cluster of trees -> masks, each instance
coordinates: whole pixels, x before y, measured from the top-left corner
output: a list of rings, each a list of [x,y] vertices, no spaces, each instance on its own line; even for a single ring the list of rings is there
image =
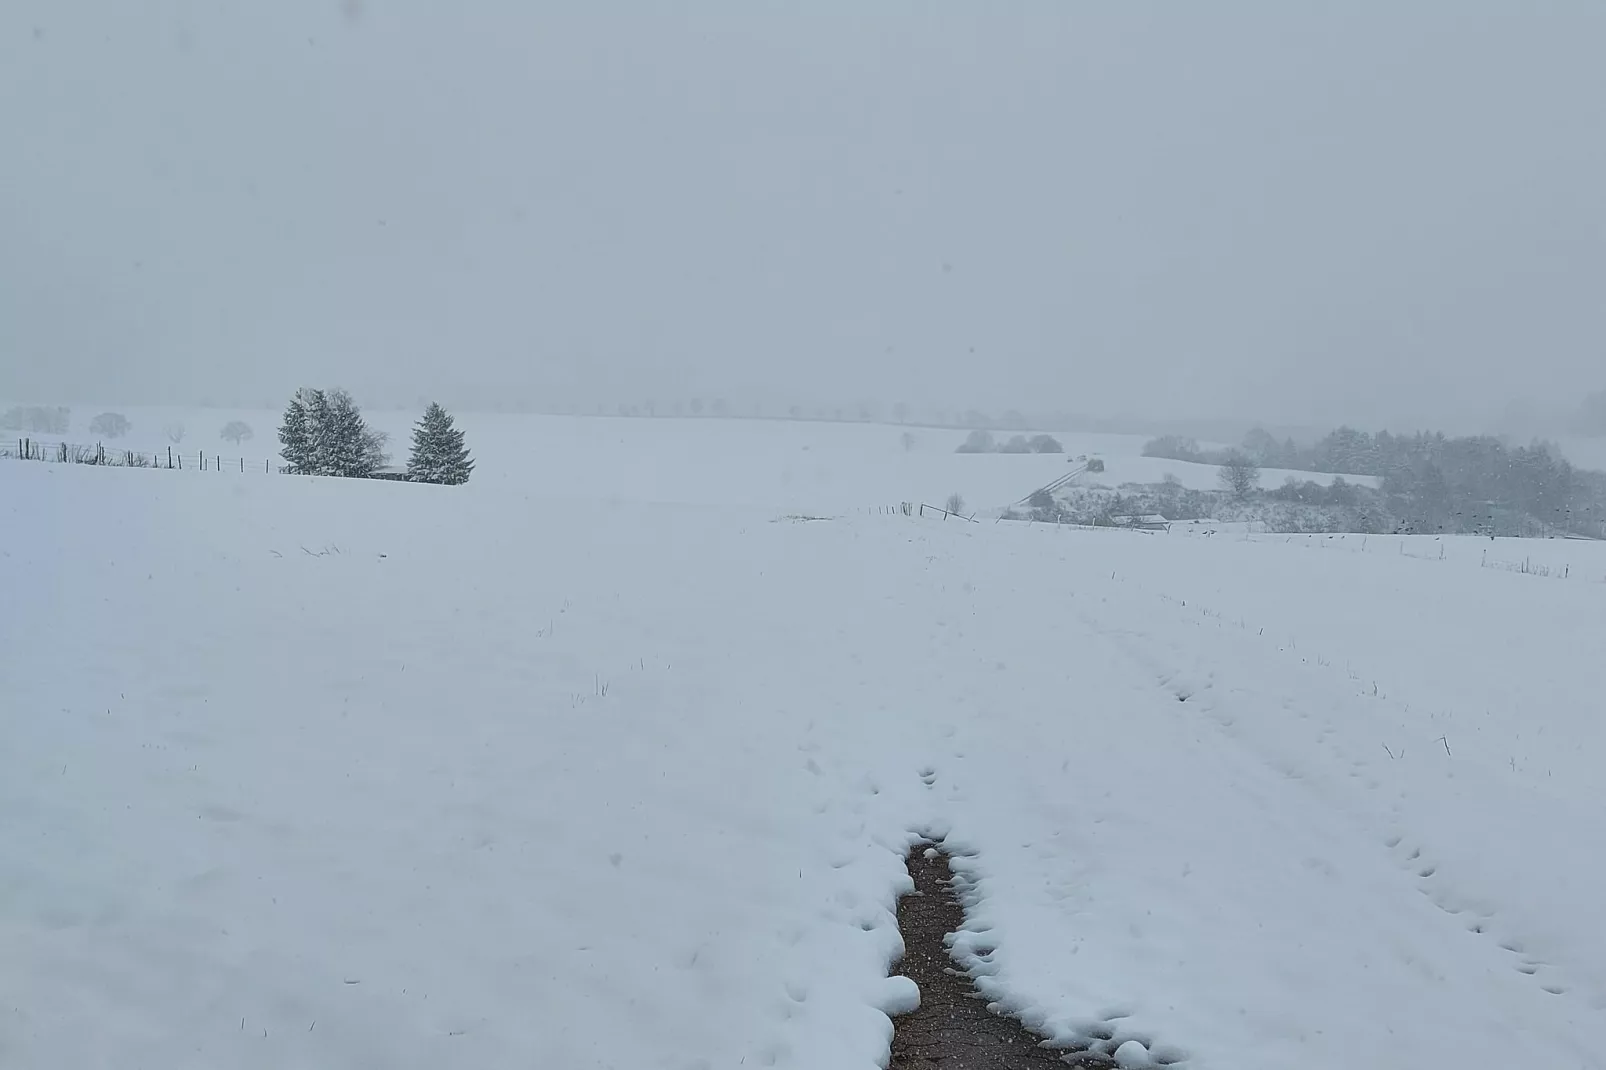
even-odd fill
[[[1385,467],[1382,488],[1402,517],[1415,528],[1433,531],[1484,531],[1510,528],[1517,518],[1527,516],[1561,530],[1575,530],[1575,522],[1599,515],[1599,505],[1580,495],[1582,488],[1571,465],[1543,444],[1509,449],[1497,440],[1485,437],[1445,440],[1441,434],[1419,442]]]
[[[1574,470],[1571,496],[1565,506],[1543,504],[1539,491],[1518,489],[1507,502],[1477,496],[1489,492],[1479,481],[1479,471],[1456,472],[1453,481],[1439,477],[1407,484],[1402,477],[1385,477],[1378,488],[1335,477],[1330,484],[1290,479],[1280,487],[1265,492],[1235,488],[1227,476],[1233,466],[1224,464],[1220,491],[1189,490],[1170,474],[1158,485],[1127,484],[1119,488],[1070,488],[1057,495],[1035,494],[1024,512],[1006,514],[1007,518],[1096,525],[1113,523],[1113,516],[1155,513],[1174,521],[1203,518],[1231,521],[1253,520],[1279,532],[1466,533],[1509,536],[1543,536],[1573,532],[1606,538],[1606,473]],[[1544,484],[1543,474],[1535,477],[1535,485]]]
[[[63,408],[13,408],[0,417],[0,426],[7,430],[31,431],[36,433],[67,434],[70,429],[70,410]],[[89,421],[88,432],[98,439],[114,440],[125,436],[133,430],[133,425],[123,413],[107,411],[98,414]],[[229,421],[221,430],[220,437],[237,445],[255,436],[252,428],[242,421]],[[183,440],[184,429],[181,423],[170,423],[164,426],[164,434],[175,444]]]
[[[70,410],[64,407],[19,407],[9,409],[0,415],[0,430],[66,435],[70,428]]]
[[[368,427],[350,394],[342,389],[327,390],[304,388],[297,391],[286,410],[278,435],[287,471],[294,474],[363,478],[372,477],[390,461],[385,449],[388,439],[384,433]]]
[[[1143,456],[1199,463],[1218,463],[1225,451],[1208,451],[1201,449],[1197,441],[1189,437],[1177,435],[1165,435],[1147,441],[1142,450]]]
[[[1229,490],[1197,490],[1184,487],[1175,476],[1167,475],[1162,483],[1149,485],[1128,484],[1116,489],[1102,487],[1068,488],[1053,496],[1040,491],[1029,500],[1027,510],[1006,512],[1006,519],[1099,526],[1123,526],[1122,517],[1156,514],[1174,522],[1207,519],[1226,521],[1256,521],[1277,532],[1353,532],[1378,533],[1408,529],[1387,510],[1378,491],[1340,481],[1332,489],[1313,482],[1290,485],[1262,494],[1239,498]]]
[[[389,463],[386,434],[368,426],[348,391],[303,388],[293,396],[278,432],[287,473],[357,478],[375,478]],[[445,484],[466,483],[475,466],[465,445],[463,432],[455,427],[453,419],[439,404],[431,404],[415,428],[406,477],[409,481]]]
[[[1559,530],[1594,532],[1606,517],[1606,496],[1593,478],[1585,478],[1550,445],[1539,441],[1527,446],[1511,446],[1492,436],[1447,437],[1442,433],[1392,434],[1386,431],[1373,434],[1342,426],[1309,446],[1281,440],[1260,429],[1249,432],[1239,450],[1206,450],[1190,439],[1169,435],[1149,441],[1144,455],[1223,465],[1223,482],[1246,461],[1254,465],[1316,472],[1367,475],[1381,479],[1381,495],[1373,502],[1333,501],[1322,504],[1375,510],[1396,517],[1402,531],[1510,533],[1524,529],[1524,518]],[[1350,499],[1366,490],[1342,484],[1335,493]],[[1294,491],[1279,491],[1280,500],[1311,493],[1302,484]],[[1244,498],[1234,477],[1234,497]]]
[[[1037,453],[1060,454],[1064,452],[1063,446],[1051,436],[1042,434],[1032,436],[1016,435],[1003,443],[998,443],[990,432],[982,430],[972,432],[955,451],[961,453],[998,453],[1021,454]]]

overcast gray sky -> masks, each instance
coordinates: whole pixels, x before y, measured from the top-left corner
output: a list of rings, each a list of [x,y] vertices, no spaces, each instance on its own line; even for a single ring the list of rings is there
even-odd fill
[[[520,400],[538,406],[713,395],[775,403],[858,400],[1308,421],[1443,422],[1483,418],[1517,395],[1560,407],[1606,380],[1606,3],[1187,3],[900,0],[711,3],[353,0],[6,0],[0,25],[0,399],[272,401],[304,382],[343,384],[368,397]]]

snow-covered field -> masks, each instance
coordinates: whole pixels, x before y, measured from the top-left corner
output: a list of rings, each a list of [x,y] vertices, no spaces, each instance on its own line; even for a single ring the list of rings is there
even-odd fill
[[[897,429],[811,425],[465,417],[482,468],[467,488],[0,463],[0,1067],[873,1067],[886,1058],[902,852],[915,836],[946,833],[981,896],[959,941],[994,997],[1052,1035],[1110,1032],[1190,1068],[1606,1066],[1606,803],[1602,796],[1606,544],[1417,538],[1191,537],[911,518],[860,510],[959,491],[978,506],[1003,504],[1064,469],[1064,458],[954,456],[954,433],[923,432],[905,453]]]
[[[1219,490],[1217,466],[1141,456],[1145,435],[1056,432],[1066,455],[955,455],[968,431],[889,425],[773,420],[585,417],[464,413],[457,417],[481,463],[480,478],[536,487],[549,497],[597,498],[599,473],[613,482],[604,488],[619,500],[691,504],[739,504],[820,512],[873,508],[906,500],[938,504],[958,492],[973,509],[999,510],[1064,474],[1079,455],[1099,457],[1107,471],[1086,478],[1099,484],[1158,483],[1169,473],[1190,489]],[[278,413],[262,410],[122,408],[134,430],[108,446],[151,453],[164,460],[171,445],[165,429],[182,427],[185,436],[175,448],[195,467],[200,452],[228,458],[227,469],[262,473],[265,460],[276,466]],[[395,460],[404,463],[415,412],[368,410],[367,420],[389,434]],[[66,436],[36,436],[49,441],[96,442],[87,425],[101,406],[74,405],[72,431]],[[1290,478],[1330,484],[1332,475],[1265,469],[1261,485],[1270,489]],[[251,426],[255,437],[239,445],[218,440],[218,430],[232,420]],[[1352,482],[1375,485],[1373,477],[1348,476]]]

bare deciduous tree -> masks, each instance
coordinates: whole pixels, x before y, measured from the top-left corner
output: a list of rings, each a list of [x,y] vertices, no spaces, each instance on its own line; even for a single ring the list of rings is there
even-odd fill
[[[89,427],[91,434],[107,438],[118,438],[128,433],[131,429],[131,424],[125,416],[119,413],[105,412],[94,417],[91,421]]]
[[[1258,488],[1261,474],[1259,466],[1246,455],[1238,451],[1233,451],[1226,456],[1220,467],[1218,477],[1223,488],[1234,498],[1240,500],[1246,499]]]
[[[254,437],[254,433],[251,427],[242,421],[235,420],[228,423],[221,430],[220,437],[237,445],[246,440]]]

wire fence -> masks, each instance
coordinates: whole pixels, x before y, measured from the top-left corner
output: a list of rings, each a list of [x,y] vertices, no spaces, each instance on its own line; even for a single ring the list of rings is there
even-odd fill
[[[905,501],[894,505],[868,506],[855,507],[852,511],[854,515],[900,515],[910,517],[947,520],[951,518],[970,523],[979,523],[975,515],[952,511],[944,507],[909,501]],[[830,517],[804,514],[793,514],[788,518],[802,520],[824,520]]]
[[[188,453],[172,446],[157,451],[125,449],[100,443],[91,444],[37,440],[24,437],[0,446],[0,458],[95,466],[245,473],[256,472],[267,474],[282,471],[273,458],[249,459],[239,456],[231,457],[198,449]]]

